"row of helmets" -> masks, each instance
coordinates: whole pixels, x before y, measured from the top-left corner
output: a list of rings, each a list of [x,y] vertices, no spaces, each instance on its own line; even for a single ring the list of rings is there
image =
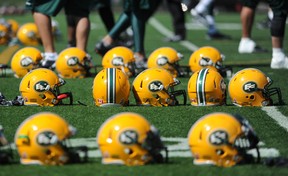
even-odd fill
[[[259,138],[247,120],[243,116],[219,112],[214,112],[201,117],[191,126],[187,136],[187,144],[194,158],[194,165],[214,165],[222,167],[230,167],[239,164],[250,164],[256,162],[251,154],[247,154],[250,149],[257,149],[259,163],[260,156],[258,148]],[[103,164],[115,164],[131,166],[137,166],[152,163],[168,163],[169,154],[169,150],[162,139],[158,129],[143,116],[137,113],[131,112],[120,112],[106,119],[104,123],[98,128],[95,143],[99,150],[100,150]],[[57,114],[49,112],[41,112],[30,116],[23,121],[17,129],[14,138],[15,145],[20,159],[20,163],[26,165],[61,165],[73,163],[83,163],[88,161],[89,155],[89,147],[84,144],[80,146],[72,146],[68,140],[72,138],[76,132],[76,128],[71,125],[64,118]],[[0,150],[0,164],[12,162],[13,154],[10,146],[4,135],[2,126],[0,124],[0,144],[7,146],[6,150]]]
[[[0,45],[7,45],[11,42],[15,42],[15,39],[17,39],[17,42],[25,46],[36,46],[41,44],[42,43],[38,29],[35,23],[33,22],[29,22],[22,25],[20,25],[17,21],[13,19],[9,19],[7,20],[1,17],[0,22],[0,35],[1,33],[0,41]],[[58,22],[55,20],[53,18],[51,22],[53,35],[56,39],[61,34]]]
[[[60,77],[50,70],[36,69],[27,75],[29,69],[25,70],[23,76],[25,75],[20,85],[20,91],[25,100],[26,104],[38,104],[44,106],[58,104],[64,98],[70,97],[72,103],[72,93],[61,95],[59,93],[59,86],[66,82],[61,78],[66,78],[85,77],[91,67],[91,58],[86,57],[86,53],[78,48],[68,48],[61,52],[56,62],[56,69]],[[129,104],[130,84],[128,79],[131,68],[131,62],[125,61],[128,55],[132,59],[133,53],[129,48],[121,47],[115,47],[114,50],[121,51],[113,55],[109,50],[103,58],[102,63],[104,68],[95,76],[93,84],[93,96],[96,106],[119,105],[124,106]],[[199,71],[195,69],[189,80],[187,88],[189,99],[192,105],[201,106],[222,105],[226,104],[226,85],[220,70],[224,68],[221,61],[214,62],[211,53],[217,53],[218,58],[223,58],[218,50],[212,47],[205,47],[198,49],[204,52],[195,51],[191,56],[191,61],[198,60]],[[159,65],[140,72],[135,78],[131,88],[135,98],[137,105],[166,106],[186,104],[186,90],[174,90],[175,86],[180,84],[180,82],[175,74],[171,73],[170,67],[160,67]],[[233,104],[240,106],[263,106],[272,105],[273,102],[270,96],[277,94],[280,103],[282,103],[281,92],[279,88],[270,88],[273,81],[261,71],[254,68],[247,68],[238,72],[230,79],[228,91]],[[45,86],[49,85],[49,89],[45,91],[43,90],[28,89],[27,86],[31,86],[30,80],[40,80],[41,74],[44,80],[49,75],[53,80],[47,82]],[[159,57],[154,57],[155,53],[159,52],[157,48],[151,55],[148,60],[148,67],[150,64],[150,58],[158,58],[159,62],[164,63],[163,58],[167,58],[171,55],[163,57],[163,54],[155,54]],[[17,56],[16,52],[15,57],[17,61],[13,65],[14,57],[13,56],[11,68],[25,60],[24,53]],[[165,59],[168,61],[168,66],[174,66],[173,69],[177,70],[179,65],[170,63],[169,59]],[[183,96],[183,103],[180,103],[176,97]],[[30,59],[30,67],[33,68],[33,59]],[[213,63],[205,66],[199,64],[204,62],[207,63]],[[172,48],[165,47],[160,49],[169,50],[165,54]],[[37,56],[42,56],[39,51]],[[34,82],[35,86],[39,82]],[[45,95],[47,92],[50,96]],[[178,56],[177,51],[175,57]]]
[[[75,47],[71,47],[66,49],[65,49],[60,53],[56,62],[56,70],[62,78],[81,78],[89,76],[89,70],[93,65],[90,59],[83,50]],[[182,61],[183,55],[170,47],[160,47],[152,52],[148,58],[147,65],[148,68],[160,67],[167,70],[175,77],[180,77],[184,75],[186,70],[179,65],[179,61]],[[214,69],[224,74],[227,68],[223,65],[224,56],[216,48],[209,46],[204,46],[191,54],[189,61],[189,72],[195,72],[204,67]],[[135,60],[133,51],[127,47],[121,46],[117,46],[108,51],[102,58],[102,64],[103,68],[110,68],[114,67],[122,69],[126,73],[128,77],[137,76],[139,73],[135,67]],[[11,63],[11,68],[15,74],[15,77],[21,78],[29,71],[40,66],[39,64],[43,58],[40,51],[34,47],[24,47],[16,52],[13,57]],[[189,77],[192,74],[186,73]]]

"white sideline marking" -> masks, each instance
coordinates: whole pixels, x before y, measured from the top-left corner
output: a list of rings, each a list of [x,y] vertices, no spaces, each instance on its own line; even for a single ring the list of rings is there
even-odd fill
[[[188,143],[187,138],[175,137],[163,137],[161,138],[164,143],[168,143],[169,142],[170,143],[165,145],[167,146],[169,153],[169,157],[186,157],[184,158],[192,157],[192,155],[188,146]],[[100,158],[101,156],[100,149],[99,151],[98,146],[96,142],[96,138],[79,138],[73,139],[73,138],[69,140],[70,144],[74,147],[81,146],[86,146],[89,148],[88,152],[88,156],[91,158]],[[259,144],[259,148],[260,156],[263,157],[276,157],[280,156],[280,154],[278,150],[274,148],[265,148],[265,143],[261,142]],[[255,149],[254,149],[247,152],[253,155],[255,157],[257,157],[257,153]]]
[[[149,24],[155,28],[158,32],[162,34],[166,37],[171,37],[175,34],[174,33],[161,24],[159,21],[152,17],[149,20]],[[180,41],[179,44],[185,47],[191,51],[194,51],[198,49],[199,47],[190,42],[186,40],[182,41]]]
[[[226,30],[241,30],[242,28],[241,24],[239,23],[217,23],[216,26],[217,24],[217,29]],[[196,22],[190,22],[185,24],[186,28],[186,29],[191,30],[207,30],[207,27],[204,25],[200,23]]]
[[[282,127],[288,132],[288,118],[285,116],[279,111],[277,109],[275,106],[270,106],[272,107],[262,107],[262,110],[266,112],[268,116],[269,116],[273,119]]]

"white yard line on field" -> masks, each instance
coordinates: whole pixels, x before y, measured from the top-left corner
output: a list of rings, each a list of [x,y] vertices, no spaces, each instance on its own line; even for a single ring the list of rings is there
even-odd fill
[[[268,116],[269,116],[273,119],[282,127],[288,132],[288,118],[281,113],[275,106],[270,106],[272,107],[262,107],[262,110],[266,112]]]
[[[166,37],[171,37],[175,34],[174,33],[161,24],[158,20],[152,17],[149,20],[149,24],[154,27],[157,31]],[[183,46],[184,47],[185,47],[191,51],[194,51],[198,49],[199,47],[192,43],[192,42],[185,40],[184,41],[180,41],[179,44]]]
[[[169,152],[169,157],[192,157],[192,155],[189,147],[187,138],[185,137],[161,137],[162,141],[165,143],[167,148]],[[101,157],[101,153],[98,147],[97,141],[96,138],[73,138],[68,140],[71,146],[76,147],[83,146],[83,145],[88,147],[89,149],[88,156],[91,158],[97,158]],[[263,142],[260,142],[259,146],[260,150],[260,156],[265,157],[276,157],[280,156],[279,152],[277,149],[273,148],[267,148]],[[257,157],[257,152],[254,150],[250,150],[249,153],[253,155],[255,157]]]
[[[217,29],[222,30],[241,30],[242,28],[241,24],[239,23],[217,23]],[[200,23],[196,22],[190,22],[185,24],[186,28],[186,29],[191,30],[207,30],[207,27],[204,25]]]

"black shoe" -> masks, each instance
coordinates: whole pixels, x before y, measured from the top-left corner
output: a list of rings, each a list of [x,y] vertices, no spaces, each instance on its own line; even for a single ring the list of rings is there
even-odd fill
[[[114,47],[115,46],[110,45],[106,46],[102,43],[104,42],[100,42],[96,44],[95,47],[95,52],[101,55],[102,56],[104,56],[108,51]]]
[[[40,67],[43,68],[47,68],[53,70],[55,69],[56,65],[55,61],[51,60],[47,60],[43,59],[40,63]]]
[[[219,32],[214,33],[209,34],[209,32],[207,35],[207,39],[210,40],[231,40],[232,38],[228,35],[223,34]]]
[[[269,50],[261,47],[262,46],[256,45],[254,48],[253,53],[267,53],[268,51]]]
[[[175,36],[165,38],[164,41],[169,42],[177,42],[185,40],[185,37],[184,37],[180,35],[173,35]]]

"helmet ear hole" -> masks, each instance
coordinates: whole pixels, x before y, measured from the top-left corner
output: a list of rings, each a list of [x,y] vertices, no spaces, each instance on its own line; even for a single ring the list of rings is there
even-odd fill
[[[133,152],[133,150],[129,148],[125,148],[124,151],[126,154],[131,155]]]
[[[250,100],[254,100],[255,98],[254,94],[253,96],[252,94],[249,98]]]
[[[225,152],[221,149],[217,149],[216,152],[216,154],[220,156],[224,154]]]
[[[45,155],[50,155],[51,154],[51,150],[49,149],[48,150],[47,149],[45,153],[47,154]]]

